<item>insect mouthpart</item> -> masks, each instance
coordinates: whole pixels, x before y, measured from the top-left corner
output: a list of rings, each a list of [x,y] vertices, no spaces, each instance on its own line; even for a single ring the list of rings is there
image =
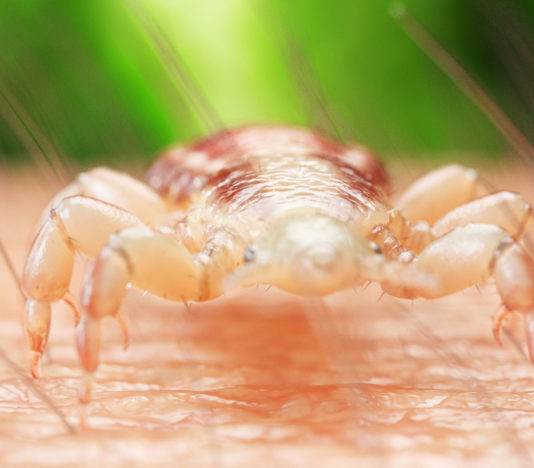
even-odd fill
[[[247,249],[244,256],[244,265],[230,276],[230,282],[245,286],[261,283],[271,284],[289,292],[301,295],[323,295],[352,285],[361,275],[364,262],[377,254],[371,244],[340,221],[327,215],[315,213],[311,214],[296,214],[283,219],[254,244]]]

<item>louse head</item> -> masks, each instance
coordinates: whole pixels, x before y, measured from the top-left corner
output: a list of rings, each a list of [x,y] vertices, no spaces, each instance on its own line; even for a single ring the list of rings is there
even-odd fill
[[[334,218],[320,214],[297,214],[283,219],[266,232],[255,244],[251,245],[245,254],[245,265],[236,272],[229,281],[246,287],[258,283],[271,284],[291,293],[310,296],[327,294],[361,282],[367,278],[366,271],[372,263],[379,261],[382,256],[377,253],[370,242],[345,224]]]

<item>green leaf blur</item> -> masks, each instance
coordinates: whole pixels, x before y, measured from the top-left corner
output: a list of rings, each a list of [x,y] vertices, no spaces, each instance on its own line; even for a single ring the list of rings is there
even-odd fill
[[[28,160],[28,138],[46,139],[63,155],[83,165],[148,160],[168,144],[206,135],[216,127],[258,122],[277,122],[328,127],[342,138],[357,140],[384,155],[434,156],[446,154],[492,157],[512,150],[489,121],[411,41],[389,13],[390,0],[334,1],[288,0],[128,0],[22,0],[0,2],[0,158],[14,162]],[[527,25],[532,2],[511,2],[508,13],[499,17],[497,3],[460,0],[406,0],[406,5],[486,89],[492,94],[524,130],[531,128],[531,113],[503,66],[497,33],[515,28],[518,17]],[[153,38],[160,33],[172,46],[173,54],[164,54]],[[176,66],[184,69],[195,86],[182,85],[177,77]],[[197,88],[209,103],[208,117],[197,111],[199,100]]]

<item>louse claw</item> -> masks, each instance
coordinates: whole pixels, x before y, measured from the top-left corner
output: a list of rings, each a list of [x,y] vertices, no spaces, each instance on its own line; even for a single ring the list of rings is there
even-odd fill
[[[492,329],[494,338],[499,345],[502,346],[502,341],[500,333],[501,333],[502,326],[506,318],[510,315],[511,311],[505,306],[501,305],[494,315],[493,318],[493,325]]]
[[[129,348],[130,342],[129,329],[127,319],[121,309],[119,311],[115,317],[114,317],[121,329],[123,336],[123,350],[125,351]]]
[[[73,311],[75,323],[75,328],[79,325],[81,317],[80,314],[78,307],[74,298],[70,292],[71,291],[67,291],[61,300],[67,304],[71,309]]]
[[[26,333],[30,350],[30,364],[32,376],[36,378],[40,378],[40,361],[47,344],[50,329],[51,317],[51,308],[49,303],[32,300],[28,300],[25,307],[24,321]]]

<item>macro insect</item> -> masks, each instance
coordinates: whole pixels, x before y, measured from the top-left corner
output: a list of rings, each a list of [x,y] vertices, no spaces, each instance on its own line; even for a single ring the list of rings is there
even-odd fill
[[[522,237],[532,216],[532,207],[517,194],[506,191],[490,193],[475,171],[455,164],[435,170],[413,183],[394,203],[390,201],[389,177],[379,160],[367,150],[357,146],[341,144],[311,130],[285,126],[259,125],[229,130],[188,146],[170,147],[147,172],[146,185],[125,174],[99,168],[81,174],[52,200],[42,216],[42,225],[32,245],[24,268],[22,282],[26,296],[25,327],[29,341],[32,374],[38,378],[41,357],[46,346],[51,320],[51,304],[62,299],[74,305],[69,290],[75,252],[79,251],[94,259],[88,269],[81,291],[82,318],[76,330],[77,349],[86,374],[80,398],[83,403],[89,401],[91,374],[98,368],[101,318],[114,316],[122,326],[126,345],[129,333],[120,312],[128,284],[173,301],[208,301],[233,288],[261,283],[273,285],[292,293],[309,296],[323,295],[370,281],[379,282],[386,293],[402,298],[434,298],[444,296],[494,277],[503,304],[494,318],[494,335],[498,341],[501,323],[511,310],[525,313],[527,343],[532,360],[534,356],[534,263],[524,247]]]

